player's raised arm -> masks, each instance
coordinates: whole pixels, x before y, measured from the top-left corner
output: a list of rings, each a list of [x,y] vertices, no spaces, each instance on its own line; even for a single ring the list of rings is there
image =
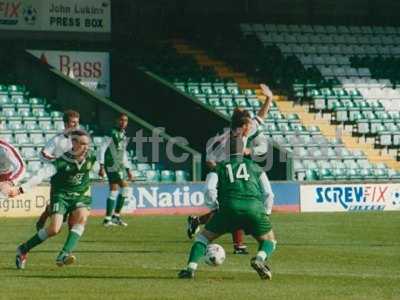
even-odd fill
[[[257,118],[258,117],[262,120],[264,120],[265,119],[272,104],[273,97],[273,93],[272,92],[267,85],[263,84],[260,84],[260,87],[263,95],[267,97],[266,98],[260,109],[257,114]]]
[[[274,194],[273,194],[271,186],[265,172],[262,172],[260,176],[261,185],[263,189],[263,193],[265,196],[264,205],[266,214],[269,215],[271,214],[274,200]]]

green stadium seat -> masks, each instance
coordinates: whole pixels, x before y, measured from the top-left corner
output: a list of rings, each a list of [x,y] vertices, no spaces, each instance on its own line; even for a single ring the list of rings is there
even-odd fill
[[[175,176],[174,172],[173,172],[169,170],[162,170],[161,173],[161,181],[164,182],[171,182],[175,181]]]
[[[222,95],[228,94],[227,93],[227,92],[225,88],[223,87],[216,87],[214,88],[216,93]]]
[[[24,94],[26,90],[25,91],[25,86],[21,85],[9,85],[8,87],[8,91],[11,96],[18,95],[22,95]]]
[[[177,182],[181,182],[181,183],[189,181],[188,180],[188,176],[186,172],[182,170],[176,170],[175,173],[175,181]]]
[[[0,84],[0,95],[8,95],[8,87],[6,85]]]
[[[217,97],[211,97],[209,98],[208,99],[208,104],[213,107],[222,107],[223,105],[221,103],[219,98]]]
[[[196,95],[200,94],[200,89],[196,86],[190,86],[192,87],[188,87],[187,90],[189,94]]]
[[[333,180],[335,179],[330,170],[328,169],[322,169],[318,170],[318,179],[323,180]]]
[[[261,107],[261,102],[255,97],[253,97],[249,98],[249,96],[247,99],[250,106],[257,109]]]
[[[251,89],[244,89],[243,92],[244,95],[249,96],[255,95],[255,92]]]
[[[346,171],[346,175],[349,181],[350,180],[362,180],[363,178],[359,172],[359,170],[357,169],[347,169]]]
[[[211,86],[211,85],[209,86],[202,86],[200,89],[203,94],[209,95],[214,94],[214,90]]]
[[[337,168],[338,169],[332,169],[332,176],[333,176],[335,180],[345,180],[347,179],[347,175],[345,169],[341,169]]]
[[[315,89],[311,91],[311,96],[313,100],[313,106],[314,110],[319,111],[324,111],[326,108],[326,100],[324,95],[318,90]]]
[[[366,168],[362,168],[359,173],[362,179],[365,180],[371,180],[375,179],[375,177],[371,170]]]
[[[392,131],[387,128],[386,126],[381,125],[377,128],[376,132],[377,134],[377,144],[384,147],[390,146],[392,143]]]
[[[318,126],[309,126],[308,128],[308,132],[312,135],[319,135],[321,134],[320,130]]]
[[[400,171],[389,170],[392,172],[388,173],[390,179],[395,180],[400,180]]]
[[[240,91],[238,87],[236,86],[227,86],[226,89],[229,94],[234,95],[239,95],[240,93]]]
[[[139,170],[132,170],[132,174],[134,177],[136,182],[137,181],[146,181],[147,179],[147,178],[144,172]]]
[[[152,166],[150,164],[146,163],[138,163],[135,165],[135,169],[141,171],[143,171],[152,170]]]
[[[186,88],[184,84],[176,84],[175,87],[181,91],[185,93],[187,92]]]
[[[373,176],[374,176],[376,180],[386,180],[388,178],[387,169],[375,168],[373,169],[372,170]]]
[[[14,138],[15,136],[15,143],[18,145],[23,145],[30,144],[31,142],[27,134],[28,133],[15,133]]]
[[[348,111],[347,107],[345,107],[343,103],[339,101],[333,103],[333,116],[335,121],[340,123],[348,121]]]
[[[300,119],[298,115],[299,114],[293,113],[288,115],[287,114],[287,119],[289,122],[290,123],[300,123]]]
[[[314,181],[318,180],[318,177],[315,170],[311,169],[307,169],[306,172],[305,180],[308,181]]]
[[[292,123],[294,124],[290,124],[291,131],[292,131],[297,135],[309,135],[309,133],[306,128],[306,127],[298,123]]]
[[[237,95],[235,98],[235,100],[237,107],[242,107],[247,108],[251,106],[248,103],[246,98],[242,95]]]
[[[349,122],[353,124],[354,124],[359,120],[363,119],[363,114],[362,116],[360,109],[356,107],[354,107],[349,109]]]
[[[159,171],[155,170],[145,170],[144,172],[146,179],[146,181],[153,182],[158,182],[160,180],[160,176]]]

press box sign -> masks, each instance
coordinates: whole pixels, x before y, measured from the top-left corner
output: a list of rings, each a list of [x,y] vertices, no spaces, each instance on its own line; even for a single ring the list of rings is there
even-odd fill
[[[81,32],[90,32],[111,33],[111,0],[0,0],[0,29],[5,30],[54,31]]]
[[[111,32],[111,1],[95,0],[51,0],[46,2],[49,4],[45,7],[45,20],[43,26],[44,30],[54,31],[105,32]]]
[[[334,212],[357,211],[387,211],[400,210],[400,184],[336,184],[332,185],[303,185],[300,187],[301,209],[302,212]]]
[[[36,50],[28,50],[28,52],[57,69],[62,73],[78,81],[86,87],[96,92],[101,96],[106,97],[110,97],[110,77],[109,54],[105,52],[93,52],[71,51],[58,51]]]

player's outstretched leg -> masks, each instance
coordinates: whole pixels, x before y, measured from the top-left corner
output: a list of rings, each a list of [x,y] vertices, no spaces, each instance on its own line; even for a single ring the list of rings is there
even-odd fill
[[[234,254],[243,254],[245,255],[249,253],[246,245],[244,245],[243,241],[244,237],[244,233],[243,230],[237,230],[232,233],[233,244],[234,248]]]
[[[269,259],[276,248],[276,241],[272,229],[269,233],[261,237],[256,238],[259,242],[259,246],[258,251],[256,256],[251,259],[250,264],[253,269],[257,272],[261,279],[268,280],[272,280],[272,274],[271,270],[267,264],[265,260]]]
[[[27,241],[19,246],[18,247],[16,253],[16,267],[19,269],[24,269],[26,265],[27,257],[28,252],[35,247],[39,245],[49,238],[53,236],[58,234],[60,230],[62,225],[63,215],[61,214],[52,214],[49,226],[45,229],[41,229],[33,236]]]
[[[208,244],[219,236],[219,234],[214,233],[205,229],[196,236],[194,244],[192,245],[188,261],[187,267],[178,273],[178,278],[185,279],[190,279],[194,278],[196,269],[197,271],[198,263],[201,258],[205,256]]]

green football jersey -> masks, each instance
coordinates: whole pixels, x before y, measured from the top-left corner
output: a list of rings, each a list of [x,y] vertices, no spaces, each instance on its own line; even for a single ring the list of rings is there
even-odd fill
[[[224,162],[217,165],[216,169],[218,176],[218,200],[220,209],[228,208],[235,209],[244,209],[252,207],[259,207],[263,206],[263,190],[261,184],[260,177],[263,171],[258,165],[251,160],[242,156],[232,156],[228,162]]]
[[[111,130],[111,132],[107,135],[111,138],[111,142],[107,149],[105,153],[104,162],[106,166],[111,166],[123,167],[124,161],[124,155],[126,150],[127,140],[126,134],[125,130],[122,130],[116,127]]]
[[[90,179],[89,175],[95,163],[96,159],[95,155],[93,153],[89,152],[85,160],[82,162],[80,164],[67,155],[61,157],[52,162],[56,169],[57,173],[51,177],[50,184],[51,182],[51,194],[65,193],[69,193],[84,194],[88,192],[90,187]]]

